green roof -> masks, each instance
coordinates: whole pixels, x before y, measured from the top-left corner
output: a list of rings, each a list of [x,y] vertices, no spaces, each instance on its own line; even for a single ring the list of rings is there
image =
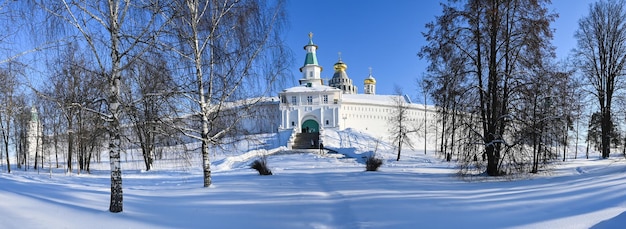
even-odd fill
[[[309,65],[318,65],[317,57],[316,57],[315,53],[307,53],[306,56],[304,64],[304,66]]]

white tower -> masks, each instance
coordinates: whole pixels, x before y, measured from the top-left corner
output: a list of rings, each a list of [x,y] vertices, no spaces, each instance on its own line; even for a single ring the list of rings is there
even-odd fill
[[[42,130],[41,122],[39,121],[37,109],[33,106],[31,109],[31,118],[29,121],[27,133],[27,141],[26,145],[28,154],[28,158],[31,158],[36,160],[40,160],[42,156],[42,148],[43,150],[42,141],[42,134],[43,128]],[[34,157],[37,156],[37,158]]]
[[[323,70],[321,66],[319,66],[316,55],[316,49],[319,47],[313,43],[312,39],[313,33],[309,33],[309,43],[303,47],[307,51],[305,60],[304,65],[300,68],[300,72],[302,72],[303,76],[299,81],[301,85],[313,86],[314,85],[322,85],[321,72]]]
[[[375,94],[376,81],[374,77],[372,75],[372,69],[370,66],[369,71],[369,75],[364,81],[364,93],[367,94]]]

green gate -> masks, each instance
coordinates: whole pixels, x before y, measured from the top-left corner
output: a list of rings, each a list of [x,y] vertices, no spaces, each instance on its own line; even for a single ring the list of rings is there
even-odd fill
[[[314,120],[306,120],[302,125],[302,132],[305,133],[318,133],[319,131],[319,123]]]

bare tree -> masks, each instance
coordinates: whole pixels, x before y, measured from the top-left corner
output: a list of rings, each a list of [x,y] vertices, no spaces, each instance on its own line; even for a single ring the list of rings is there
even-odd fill
[[[611,110],[613,102],[613,98],[621,82],[620,78],[626,74],[626,2],[622,0],[602,0],[590,5],[588,15],[579,21],[579,28],[574,35],[578,41],[578,45],[575,51],[577,58],[577,65],[588,80],[589,84],[594,88],[593,92],[598,101],[601,117],[600,121],[601,133],[601,151],[602,158],[608,158],[610,155],[610,145],[613,127]]]
[[[0,125],[3,143],[4,147],[3,147],[6,160],[7,168],[7,172],[10,173],[11,171],[10,161],[9,154],[9,144],[11,129],[11,119],[13,115],[11,105],[12,103],[9,99],[12,97],[13,91],[11,88],[12,83],[11,77],[7,71],[1,71],[0,75],[2,82],[0,85],[2,87],[0,91],[2,95],[3,100],[2,105],[4,105],[0,114]]]
[[[280,36],[285,18],[284,11],[285,4],[283,0],[267,2],[262,0],[176,0],[172,14],[175,19],[172,27],[173,35],[179,42],[169,42],[170,49],[182,58],[181,64],[188,74],[181,77],[180,88],[189,102],[184,113],[191,114],[199,124],[179,128],[186,135],[202,142],[201,151],[203,163],[203,178],[204,187],[211,186],[210,147],[223,145],[225,137],[234,135],[241,120],[249,116],[249,112],[262,98],[275,90],[275,83],[282,80],[287,56]]]
[[[14,116],[10,118],[11,123],[6,123],[10,128],[13,132],[11,137],[13,142],[15,146],[15,152],[17,168],[22,168],[27,171],[31,164],[31,160],[33,160],[28,149],[28,128],[30,117],[30,113],[28,109],[26,101],[26,97],[22,94],[16,94],[11,97],[11,104],[13,111],[10,113]]]
[[[141,149],[146,171],[151,170],[155,156],[155,150],[158,144],[158,139],[166,137],[172,138],[170,128],[171,124],[167,124],[172,120],[173,113],[172,110],[176,102],[174,98],[176,86],[166,59],[162,54],[151,51],[125,71],[127,82],[123,93],[126,106],[126,113],[129,118],[135,138],[131,138],[131,143],[138,145]]]
[[[440,77],[461,76],[466,79],[459,83],[463,89],[463,97],[476,99],[466,101],[461,106],[464,113],[477,113],[478,129],[471,129],[467,136],[474,136],[482,142],[487,162],[486,173],[491,176],[505,174],[503,166],[511,164],[506,158],[513,149],[513,144],[508,144],[507,139],[510,135],[512,121],[510,110],[514,105],[519,78],[530,76],[528,66],[541,65],[544,59],[553,57],[552,46],[548,43],[553,34],[549,26],[556,16],[549,13],[546,6],[550,1],[519,0],[505,1],[490,0],[486,1],[471,0],[466,2],[454,1],[442,5],[443,9],[442,15],[437,17],[435,21],[426,25],[429,30],[424,35],[429,43],[418,54],[431,62],[428,71],[432,73],[431,77]],[[454,66],[453,71],[440,73],[436,69],[444,69],[443,65]]]
[[[105,111],[95,110],[90,111],[97,113],[107,121],[107,128],[109,136],[109,155],[111,170],[111,195],[109,212],[123,212],[122,173],[120,163],[121,141],[122,133],[120,126],[120,117],[122,109],[120,98],[120,92],[122,80],[122,71],[147,49],[149,44],[153,44],[158,32],[166,22],[160,17],[161,11],[167,8],[162,1],[143,1],[139,2],[127,0],[103,0],[99,1],[77,0],[64,0],[52,3],[43,0],[38,4],[55,19],[63,23],[50,23],[57,25],[68,25],[72,29],[70,33],[81,39],[82,43],[91,53],[97,68],[98,78],[102,79],[107,85],[107,90],[104,97],[98,100],[102,105]]]
[[[53,151],[54,153],[54,167],[59,169],[59,159],[60,143],[60,139],[64,134],[62,133],[63,117],[61,111],[55,102],[45,98],[40,98],[39,103],[42,108],[42,113],[46,115],[41,115],[41,119],[43,127],[43,135],[44,137],[43,146],[49,154],[50,157]],[[52,164],[52,159],[50,159],[50,163]]]
[[[411,139],[409,135],[418,132],[418,129],[416,129],[416,124],[411,118],[409,112],[409,105],[405,97],[402,92],[402,89],[397,86],[395,88],[396,94],[393,98],[393,105],[394,107],[391,111],[390,117],[388,120],[390,126],[389,130],[394,145],[395,145],[397,152],[397,156],[396,160],[399,161],[401,156],[402,147],[405,145],[413,149],[413,144]]]
[[[441,131],[437,137],[440,138],[439,145],[440,149],[439,152],[444,155],[447,161],[451,160],[452,152],[455,148],[454,146],[456,133],[459,126],[460,119],[458,114],[466,110],[466,101],[461,101],[471,96],[469,93],[464,93],[469,90],[462,85],[467,81],[467,76],[462,64],[460,64],[463,58],[453,55],[445,55],[440,57],[442,60],[440,65],[432,65],[429,69],[430,75],[426,76],[425,83],[427,90],[431,92],[432,97],[437,106],[438,111],[437,116],[438,120],[441,125]],[[453,50],[449,50],[446,52],[453,52]]]
[[[1,134],[4,147],[3,146],[7,167],[7,173],[11,172],[11,167],[9,155],[9,149],[12,137],[18,137],[14,134],[19,127],[15,125],[16,118],[23,110],[23,106],[20,102],[24,101],[23,96],[18,91],[19,83],[17,79],[17,72],[9,64],[9,67],[0,69],[0,97],[1,101],[0,106],[0,136]],[[16,157],[22,156],[25,151],[19,150],[16,153]],[[21,160],[18,158],[17,162],[19,168]],[[23,129],[18,129],[22,132],[25,128]]]
[[[64,136],[66,140],[66,156],[67,172],[72,173],[75,161],[78,165],[78,173],[85,171],[89,172],[89,160],[91,153],[90,149],[96,138],[102,139],[102,118],[93,112],[87,110],[99,111],[99,103],[96,102],[104,90],[102,84],[94,70],[89,68],[92,64],[85,57],[75,42],[67,45],[49,64],[50,74],[48,87],[38,91],[40,97],[48,103],[45,107],[51,113],[45,115],[56,121],[53,126],[55,135],[55,145],[57,145],[59,137]]]

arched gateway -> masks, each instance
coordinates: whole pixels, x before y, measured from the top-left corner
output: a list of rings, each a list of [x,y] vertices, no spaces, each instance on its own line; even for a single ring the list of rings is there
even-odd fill
[[[302,127],[302,133],[319,133],[319,124],[317,121],[310,119],[303,122]]]

